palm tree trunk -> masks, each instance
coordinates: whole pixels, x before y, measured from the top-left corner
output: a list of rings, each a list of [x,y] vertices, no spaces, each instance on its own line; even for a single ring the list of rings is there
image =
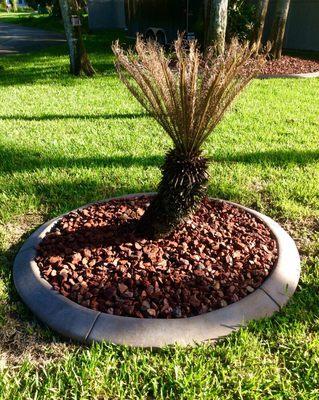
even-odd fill
[[[205,24],[206,28],[205,31],[204,43],[205,49],[213,43],[216,47],[217,54],[223,54],[225,47],[225,40],[227,24],[227,18],[228,0],[205,0]]]
[[[76,0],[59,0],[65,31],[69,49],[70,61],[70,72],[74,75],[80,75],[82,72],[88,76],[93,76],[95,72],[89,60],[84,44],[82,36],[80,11]],[[72,23],[72,18],[74,22],[78,21],[79,24]]]
[[[271,31],[270,38],[272,44],[272,48],[270,53],[274,59],[278,59],[281,57],[286,26],[289,10],[290,4],[290,0],[277,0],[274,19]]]
[[[170,151],[166,156],[164,164],[162,167],[162,179],[158,187],[157,194],[154,198],[139,222],[137,228],[137,233],[155,239],[163,237],[174,231],[178,226],[194,212],[206,193],[207,189],[209,160],[199,154],[194,156],[187,156],[179,153],[176,149]]]
[[[256,22],[252,37],[252,42],[256,43],[256,47],[258,51],[259,50],[261,45],[261,43],[264,27],[266,17],[269,3],[269,0],[259,0],[257,5],[256,12]]]

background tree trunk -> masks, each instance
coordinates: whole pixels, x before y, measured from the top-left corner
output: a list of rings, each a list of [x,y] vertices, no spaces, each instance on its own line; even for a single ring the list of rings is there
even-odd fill
[[[12,0],[12,8],[13,12],[17,12],[18,10],[18,5],[17,0]]]
[[[271,31],[270,38],[272,44],[272,48],[270,53],[274,59],[278,59],[281,57],[282,53],[283,42],[285,33],[286,26],[289,10],[290,4],[290,0],[277,0],[274,19]]]
[[[204,43],[205,48],[211,45],[212,43],[215,44],[217,53],[220,54],[224,52],[225,46],[225,39],[227,24],[227,18],[228,0],[206,0],[205,3],[205,26],[206,24]]]
[[[252,37],[252,41],[257,44],[256,45],[258,50],[260,49],[261,43],[264,27],[266,17],[269,3],[269,0],[259,0],[257,5],[256,12],[256,22]]]
[[[88,76],[92,76],[95,72],[89,60],[84,44],[83,40],[82,35],[81,25],[75,26],[72,24],[71,17],[74,16],[81,20],[80,10],[76,0],[59,0],[65,31],[66,36],[69,48],[70,62],[70,72],[75,75],[80,75],[82,71]]]

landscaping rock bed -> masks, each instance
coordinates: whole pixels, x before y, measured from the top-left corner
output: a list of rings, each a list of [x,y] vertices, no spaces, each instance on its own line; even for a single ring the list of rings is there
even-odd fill
[[[179,230],[165,239],[151,240],[136,237],[134,231],[135,223],[143,214],[150,201],[150,196],[128,198],[121,198],[102,203],[93,204],[63,216],[39,244],[35,260],[43,277],[54,289],[78,304],[108,314],[141,318],[162,318],[166,319],[196,316],[226,306],[243,298],[257,289],[271,272],[278,258],[278,246],[272,233],[262,220],[241,208],[229,203],[209,199],[205,199],[196,214],[181,226]]]
[[[274,221],[268,217],[255,211],[236,204],[220,200],[214,200],[213,204],[219,203],[228,205],[246,213],[258,223],[262,221],[269,229],[276,242],[277,259],[269,275],[259,287],[247,295],[241,299],[221,308],[195,316],[186,318],[140,318],[114,315],[98,311],[78,304],[55,290],[49,282],[41,276],[38,264],[43,240],[50,232],[57,237],[56,229],[64,217],[70,220],[70,214],[77,215],[83,210],[88,209],[114,201],[124,203],[138,197],[146,199],[151,194],[136,194],[125,196],[121,198],[110,199],[100,203],[90,204],[65,215],[55,218],[41,226],[27,239],[19,251],[15,259],[13,269],[13,277],[16,288],[22,299],[35,315],[44,323],[63,336],[87,343],[107,341],[113,343],[140,347],[159,348],[170,344],[191,345],[201,342],[215,340],[231,333],[250,321],[270,316],[279,310],[285,305],[296,289],[300,274],[300,261],[298,251],[292,238]],[[86,241],[91,236],[87,234]]]
[[[269,60],[264,66],[262,70],[262,75],[279,75],[302,74],[306,74],[310,73],[319,72],[319,60],[311,59],[306,59],[285,55],[278,60]]]

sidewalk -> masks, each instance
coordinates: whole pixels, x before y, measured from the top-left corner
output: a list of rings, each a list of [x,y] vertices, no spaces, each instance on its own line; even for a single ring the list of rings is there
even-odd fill
[[[40,29],[5,23],[0,22],[0,56],[12,54],[25,53],[34,51],[48,47],[46,46],[59,45],[65,43],[65,38],[63,34],[47,31]]]

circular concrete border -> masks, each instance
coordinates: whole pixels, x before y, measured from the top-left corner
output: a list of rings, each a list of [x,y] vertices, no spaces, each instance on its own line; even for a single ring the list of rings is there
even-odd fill
[[[318,78],[319,76],[319,71],[315,71],[317,72],[305,73],[286,74],[273,74],[269,75],[265,74],[262,74],[258,76],[258,79],[267,79],[294,78]]]
[[[275,221],[260,213],[237,204],[228,202],[235,205],[261,219],[271,230],[277,241],[279,252],[277,264],[270,275],[259,288],[244,298],[223,308],[194,317],[175,319],[142,319],[129,317],[115,316],[89,309],[75,303],[54,290],[49,283],[40,276],[40,272],[35,261],[37,246],[48,232],[62,216],[58,217],[47,222],[34,232],[22,246],[14,261],[13,272],[14,282],[18,292],[25,303],[38,318],[54,330],[65,336],[82,342],[103,341],[140,347],[153,347],[157,348],[176,343],[180,345],[193,345],[200,342],[214,340],[227,335],[245,324],[249,321],[270,316],[284,305],[293,294],[297,286],[300,274],[300,263],[299,254],[293,239]],[[116,197],[123,198],[155,194],[153,193],[140,193]],[[77,210],[87,207],[95,202],[81,207]]]

